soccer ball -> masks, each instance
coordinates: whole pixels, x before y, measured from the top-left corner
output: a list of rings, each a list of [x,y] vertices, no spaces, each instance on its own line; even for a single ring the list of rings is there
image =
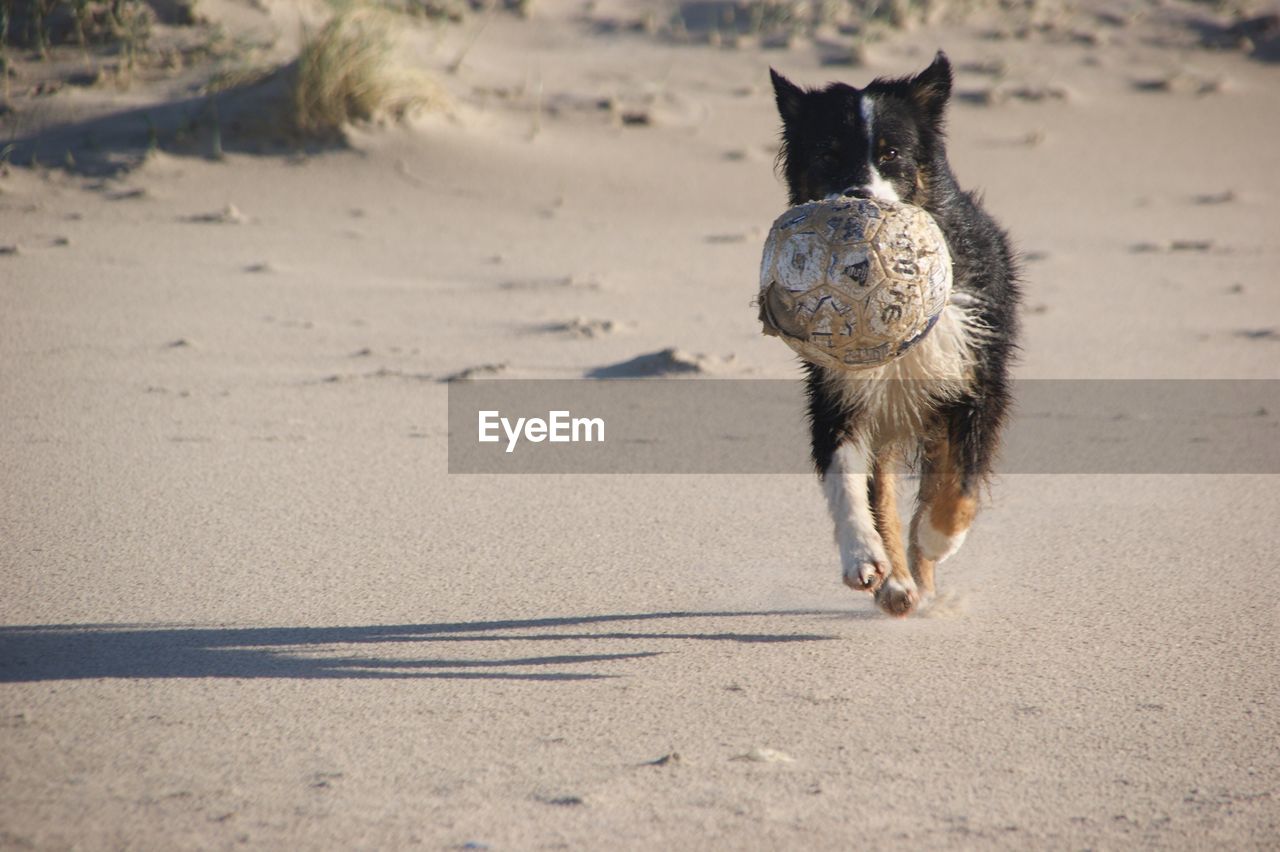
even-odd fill
[[[932,217],[920,207],[885,200],[844,197],[798,205],[775,220],[765,244],[760,272],[760,314],[765,334],[779,336],[807,362],[854,371],[891,363],[926,336],[946,307],[952,282],[951,260],[944,236]]]

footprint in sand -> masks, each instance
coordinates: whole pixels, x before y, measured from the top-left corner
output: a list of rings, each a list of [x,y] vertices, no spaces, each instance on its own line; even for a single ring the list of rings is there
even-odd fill
[[[961,101],[979,106],[996,106],[1015,101],[1029,103],[1069,102],[1074,100],[1073,93],[1066,87],[1056,84],[1033,85],[1029,84],[1000,84],[995,86],[960,92],[955,96]]]
[[[959,72],[998,78],[1002,77],[1008,72],[1008,67],[1005,61],[1000,59],[988,59],[963,63],[958,66]]]
[[[576,317],[566,321],[549,323],[538,327],[541,331],[565,335],[570,337],[592,339],[610,335],[623,329],[620,323],[609,319],[591,319],[584,317]]]
[[[1164,242],[1142,242],[1134,244],[1129,248],[1132,253],[1200,252],[1208,252],[1214,249],[1215,245],[1214,240],[1202,239],[1178,239]]]
[[[686,762],[678,752],[671,752],[653,760],[647,761],[639,765],[650,767],[662,767],[683,765]]]
[[[489,377],[494,377],[506,372],[509,366],[506,362],[497,362],[470,366],[440,378],[441,383],[448,383],[474,380]]]
[[[305,330],[310,330],[314,328],[314,322],[306,319],[281,319],[271,315],[263,316],[263,322],[285,328],[293,328]]]
[[[620,363],[599,367],[587,372],[585,377],[594,379],[688,376],[718,372],[735,359],[732,354],[722,359],[700,354],[691,354],[675,348],[668,348],[656,352],[644,354]]]
[[[645,93],[639,96],[620,97],[610,115],[623,127],[640,127],[691,128],[703,124],[709,115],[709,110],[704,103],[675,92],[666,91],[658,93]]]
[[[1229,189],[1221,192],[1200,194],[1192,197],[1192,203],[1199,205],[1215,205],[1235,202],[1237,199],[1236,193]]]
[[[743,232],[732,233],[712,234],[705,237],[704,242],[711,244],[733,244],[746,242],[750,234]]]
[[[598,290],[603,289],[600,281],[593,276],[585,276],[570,275],[546,278],[532,278],[503,281],[498,284],[498,289],[515,291],[522,290],[550,290],[567,289]]]
[[[794,758],[782,751],[767,747],[755,747],[747,752],[730,758],[733,761],[761,763],[789,763],[794,762]]]
[[[432,381],[436,378],[429,373],[414,372],[384,367],[380,367],[371,371],[330,374],[318,380],[318,384],[338,384],[369,380],[384,379],[400,379],[412,381]],[[310,384],[315,382],[307,382],[304,384]]]
[[[1224,77],[1211,77],[1180,70],[1176,72],[1155,77],[1136,80],[1132,84],[1134,89],[1141,92],[1202,96],[1222,92],[1227,85]]]
[[[110,201],[133,200],[144,199],[150,197],[150,193],[144,188],[128,188],[105,193],[105,197]]]
[[[1273,327],[1268,328],[1248,329],[1237,330],[1233,335],[1244,339],[1260,341],[1280,341],[1280,330]]]
[[[185,217],[184,221],[195,223],[228,224],[244,224],[250,221],[234,204],[228,203],[222,210],[214,212],[201,214],[195,214]]]

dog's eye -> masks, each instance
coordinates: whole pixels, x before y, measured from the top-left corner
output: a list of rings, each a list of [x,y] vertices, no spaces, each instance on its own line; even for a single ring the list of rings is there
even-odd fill
[[[879,162],[882,163],[892,162],[898,158],[899,154],[898,149],[891,147],[883,148],[879,156]]]

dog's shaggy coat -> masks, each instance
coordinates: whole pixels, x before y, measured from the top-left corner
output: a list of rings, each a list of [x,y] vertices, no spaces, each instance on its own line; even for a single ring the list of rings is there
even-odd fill
[[[976,513],[978,492],[989,472],[1010,403],[1009,371],[1018,333],[1019,273],[1006,233],[984,210],[977,195],[960,189],[947,160],[943,118],[953,85],[950,62],[940,51],[930,66],[914,77],[875,80],[861,89],[837,83],[820,90],[803,90],[774,71],[771,76],[784,131],[779,163],[785,174],[792,204],[842,195],[885,198],[921,206],[934,217],[947,239],[953,263],[952,302],[928,336],[899,359],[881,367],[858,371],[835,370],[806,364],[813,460],[821,477],[834,523],[845,584],[874,593],[879,606],[893,615],[907,615],[934,589],[934,566],[959,548]],[[905,549],[895,502],[894,468],[906,457],[918,461],[922,475],[919,496]]]

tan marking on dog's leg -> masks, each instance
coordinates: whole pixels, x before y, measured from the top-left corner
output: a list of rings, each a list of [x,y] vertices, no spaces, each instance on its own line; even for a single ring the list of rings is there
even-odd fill
[[[897,477],[894,466],[898,456],[892,449],[883,449],[875,454],[869,484],[870,502],[876,528],[880,535],[894,576],[907,576],[908,572],[896,496],[896,483]]]
[[[945,487],[933,504],[930,513],[931,526],[935,531],[947,536],[954,536],[967,531],[971,525],[977,510],[976,498],[960,493],[957,487]]]
[[[915,533],[915,541],[924,556],[936,562],[941,562],[953,555],[963,543],[977,510],[977,500],[961,491],[958,476],[944,476],[937,494],[931,502],[926,518],[921,518]]]
[[[883,448],[875,454],[869,487],[872,512],[891,567],[890,575],[876,592],[876,602],[885,611],[896,616],[905,616],[915,608],[919,600],[918,590],[911,574],[903,542],[901,524],[897,506],[895,465],[899,457],[894,447]]]
[[[933,567],[955,553],[962,544],[977,511],[977,497],[962,490],[962,477],[954,462],[949,443],[945,437],[931,441],[926,453],[926,473],[922,479],[918,507],[911,524],[912,555],[915,574],[922,579],[927,575],[931,587]]]

